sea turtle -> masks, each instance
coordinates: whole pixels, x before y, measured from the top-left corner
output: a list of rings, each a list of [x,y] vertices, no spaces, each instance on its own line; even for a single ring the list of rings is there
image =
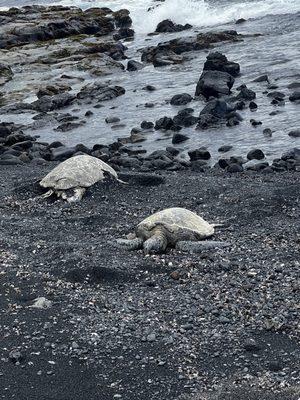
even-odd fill
[[[196,252],[204,249],[202,248],[221,247],[228,246],[228,242],[213,242],[213,241],[199,243],[202,240],[211,237],[214,233],[214,228],[221,225],[210,224],[193,212],[186,209],[177,207],[165,209],[154,214],[148,217],[138,224],[135,230],[135,234],[132,239],[118,239],[117,243],[121,246],[130,250],[135,250],[143,248],[146,254],[153,253],[163,253],[168,246],[175,247],[179,250]]]
[[[124,182],[119,179],[115,170],[106,163],[95,157],[88,155],[78,155],[68,159],[57,166],[40,181],[40,185],[44,188],[48,188],[50,190],[41,197],[48,197],[54,194],[69,202],[79,201],[83,196],[87,188],[91,186],[97,182],[105,179],[106,175],[110,175],[118,181],[124,183]]]

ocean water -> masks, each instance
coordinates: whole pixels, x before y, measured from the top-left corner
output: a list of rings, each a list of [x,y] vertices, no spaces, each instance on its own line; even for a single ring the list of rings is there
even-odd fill
[[[170,18],[178,23],[186,23],[187,21],[195,26],[212,26],[231,22],[239,18],[245,18],[245,19],[262,17],[268,15],[274,15],[300,12],[300,0],[167,0],[163,3],[154,2],[151,0],[116,0],[110,1],[98,0],[0,0],[0,6],[3,7],[19,6],[31,4],[41,4],[45,5],[54,4],[60,4],[70,6],[77,6],[82,8],[97,7],[108,7],[114,10],[125,8],[129,9],[136,26],[136,30],[142,32],[152,32],[158,23],[163,19]],[[154,9],[150,12],[146,11],[150,8]]]
[[[286,134],[290,131],[299,128],[299,105],[293,104],[287,100],[285,107],[271,106],[270,101],[263,92],[267,86],[251,82],[259,75],[267,73],[273,83],[288,96],[290,92],[287,85],[300,79],[300,0],[167,0],[162,3],[149,0],[114,0],[110,1],[92,0],[37,0],[33,2],[46,5],[55,4],[78,6],[82,8],[98,7],[109,7],[114,10],[125,8],[130,10],[136,35],[133,42],[126,43],[128,49],[126,53],[129,58],[140,60],[140,49],[178,36],[193,35],[202,30],[211,30],[234,29],[243,34],[249,35],[240,43],[218,44],[215,49],[225,53],[229,59],[240,63],[242,75],[236,81],[235,87],[243,83],[257,92],[258,111],[254,113],[247,110],[242,113],[244,120],[240,125],[232,128],[211,129],[196,132],[192,127],[181,131],[192,138],[179,146],[185,150],[206,145],[217,158],[217,148],[225,144],[234,145],[233,154],[244,155],[251,148],[260,146],[272,159],[291,147],[300,146],[300,139],[293,139]],[[41,138],[48,141],[61,140],[70,145],[81,143],[92,145],[96,143],[110,143],[117,138],[129,136],[130,130],[145,120],[154,121],[163,116],[173,116],[178,112],[178,108],[170,106],[167,101],[175,94],[186,92],[193,95],[207,54],[206,52],[195,52],[183,65],[163,68],[154,68],[150,65],[135,74],[126,73],[116,76],[110,76],[107,80],[125,87],[126,94],[95,111],[94,116],[83,129],[79,128],[69,133],[60,133],[47,129],[39,131]],[[156,24],[167,17],[178,23],[189,23],[193,25],[192,30],[175,34],[164,34],[148,38],[147,33],[155,31]],[[151,150],[165,147],[171,144],[170,136],[157,132],[150,135],[143,146]],[[106,116],[119,116],[126,127],[115,131],[104,122]],[[20,6],[27,4],[32,4],[32,0],[0,0],[0,7]],[[190,104],[197,116],[205,104],[200,101],[194,101]],[[147,95],[141,88],[147,84],[155,85],[158,90]],[[262,121],[263,125],[254,129],[248,121],[252,118]],[[271,128],[274,132],[272,137],[265,137],[262,132],[264,128]],[[247,22],[241,25],[234,25],[237,18],[246,18]],[[151,109],[143,107],[146,102],[153,102],[156,106]],[[275,110],[279,113],[275,116],[269,116]],[[259,37],[250,36],[259,33]],[[83,116],[86,110],[82,109]]]

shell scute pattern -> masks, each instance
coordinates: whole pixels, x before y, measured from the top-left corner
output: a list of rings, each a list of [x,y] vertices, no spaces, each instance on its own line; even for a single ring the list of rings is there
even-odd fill
[[[187,240],[200,240],[212,236],[214,233],[214,227],[202,218],[193,212],[186,209],[177,207],[178,208],[171,208],[160,211],[148,217],[140,223],[137,227],[136,233],[138,237],[147,238],[151,236],[151,231],[157,226],[161,226],[165,228],[169,234],[173,236],[177,240],[181,240],[185,238]]]
[[[56,190],[66,190],[78,187],[88,188],[97,182],[103,180],[105,177],[105,172],[118,179],[116,171],[107,164],[99,159],[88,155],[77,155],[61,163],[57,166],[41,180],[40,185],[45,188],[52,188]]]

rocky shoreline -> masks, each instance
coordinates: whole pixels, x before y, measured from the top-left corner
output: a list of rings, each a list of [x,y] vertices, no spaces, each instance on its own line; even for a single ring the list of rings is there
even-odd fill
[[[300,149],[297,145],[274,159],[259,147],[251,147],[243,156],[236,154],[232,142],[218,147],[218,157],[206,146],[193,147],[194,135],[212,129],[217,133],[240,125],[260,129],[266,137],[272,137],[273,129],[254,117],[247,120],[248,113],[254,116],[262,100],[275,107],[273,116],[286,104],[299,105],[299,82],[291,81],[283,93],[267,74],[255,77],[256,92],[252,87],[253,81],[241,82],[244,67],[223,53],[222,44],[240,45],[244,40],[260,36],[241,34],[234,30],[193,32],[191,25],[179,25],[167,20],[161,22],[149,38],[182,32],[182,37],[172,37],[134,52],[130,45],[136,36],[129,11],[92,8],[27,6],[0,12],[0,118],[0,307],[2,340],[0,348],[0,399],[77,400],[81,399],[168,400],[255,400],[298,400],[300,395],[299,322],[299,231]],[[225,224],[216,234],[218,240],[230,243],[230,247],[206,250],[196,255],[172,249],[163,255],[145,256],[142,251],[130,252],[116,247],[116,239],[128,235],[142,219],[158,210],[179,205],[194,211],[210,222]],[[141,107],[156,110],[155,120],[143,120],[128,133],[122,117],[117,116],[118,101],[128,101],[125,75],[134,81],[144,69],[182,68],[197,52],[205,52],[206,59],[200,69],[192,94],[182,91],[162,100],[170,107],[170,114],[160,111],[160,104],[147,99],[159,89],[149,81],[138,84],[145,100]],[[89,154],[110,164],[129,185],[107,182],[92,186],[82,202],[74,204],[38,198],[42,192],[38,182],[58,163],[78,154]],[[103,108],[106,126],[124,134],[107,144],[96,142],[91,146],[81,143],[70,146],[62,140],[44,141],[42,132],[50,130],[67,135],[82,129],[88,133],[94,118]],[[156,134],[161,148],[152,151],[148,138]],[[299,130],[287,128],[287,136],[298,142]]]
[[[274,171],[299,170],[299,149],[295,148],[272,160],[266,159],[263,150],[253,147],[242,157],[231,153],[227,158],[225,154],[233,148],[231,144],[220,146],[218,160],[213,159],[209,149],[202,147],[183,152],[180,146],[189,142],[192,138],[184,133],[184,129],[193,127],[197,130],[205,131],[209,128],[220,130],[223,126],[234,127],[243,121],[243,110],[247,108],[255,112],[258,106],[255,101],[256,93],[244,84],[233,90],[236,77],[240,75],[241,66],[218,51],[210,51],[195,89],[195,99],[204,99],[207,103],[197,118],[194,108],[188,107],[193,97],[187,93],[180,93],[170,98],[170,104],[179,110],[175,117],[163,116],[154,121],[142,121],[139,127],[132,128],[130,136],[122,137],[108,145],[96,143],[90,148],[80,143],[71,147],[58,140],[48,144],[38,140],[39,131],[50,128],[62,132],[71,132],[75,129],[84,128],[106,101],[110,102],[126,92],[126,88],[103,81],[103,77],[117,72],[124,73],[125,65],[121,61],[127,60],[127,70],[132,71],[145,67],[145,63],[151,63],[156,67],[169,66],[183,63],[190,53],[207,49],[220,42],[240,42],[244,38],[235,31],[207,32],[168,41],[141,50],[141,62],[126,57],[126,45],[120,39],[132,40],[134,32],[128,10],[113,12],[108,9],[93,8],[83,11],[77,8],[59,7],[28,6],[20,9],[13,8],[0,14],[2,20],[0,48],[2,61],[0,74],[2,79],[0,141],[0,164],[21,165],[28,162],[61,161],[75,154],[90,154],[110,163],[115,169],[139,171],[169,170],[173,171],[187,169],[202,172],[212,167],[233,173],[251,170],[269,173]],[[258,77],[255,81],[267,86],[266,97],[273,105],[284,106],[286,94],[276,90],[276,85],[270,83],[267,75]],[[155,131],[171,137],[171,144],[164,149],[151,152],[147,151],[147,139]],[[5,121],[5,115],[17,117],[29,116],[32,120],[28,125]],[[299,90],[296,82],[290,85],[291,94],[288,101],[298,104],[299,100]],[[176,31],[183,29],[164,20],[158,31]],[[106,116],[107,125],[122,128],[121,118]],[[287,133],[295,139],[300,136],[297,128]],[[145,85],[145,95],[157,88],[150,85]],[[260,126],[261,122],[254,119],[249,120],[252,126]],[[264,136],[272,136],[272,129],[264,128]],[[85,106],[86,110],[82,118],[76,115]],[[26,80],[17,88],[20,79]],[[146,103],[144,107],[151,107],[155,105]],[[74,71],[83,71],[79,75]]]

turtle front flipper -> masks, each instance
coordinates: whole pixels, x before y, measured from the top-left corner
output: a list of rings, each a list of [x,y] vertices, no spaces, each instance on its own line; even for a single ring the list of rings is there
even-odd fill
[[[136,238],[132,239],[117,239],[116,241],[118,246],[125,249],[130,251],[142,249],[143,247],[143,240],[140,238]]]
[[[176,243],[176,249],[184,252],[195,253],[199,253],[203,251],[222,248],[229,247],[231,244],[228,242],[214,241],[206,240],[204,241],[180,241]]]
[[[36,199],[45,199],[51,197],[54,193],[53,189],[48,190],[46,193],[45,193],[41,195],[36,197]]]
[[[168,245],[168,239],[165,230],[161,227],[157,227],[153,229],[153,234],[150,238],[145,241],[143,245],[145,254],[157,254],[164,253]]]

